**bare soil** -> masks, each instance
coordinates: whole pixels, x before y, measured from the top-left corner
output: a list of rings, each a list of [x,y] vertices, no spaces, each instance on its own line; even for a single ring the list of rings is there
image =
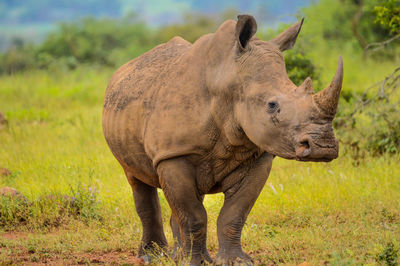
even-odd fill
[[[10,249],[6,247],[0,247],[0,254],[7,254],[7,260],[2,262],[5,264],[41,265],[45,264],[54,265],[70,265],[93,264],[118,265],[144,265],[144,261],[136,257],[134,253],[125,251],[95,252],[90,252],[84,253],[80,252],[72,253],[38,253],[28,250],[24,246]],[[12,231],[1,234],[1,237],[6,239],[15,241],[27,239],[29,234],[22,232],[15,232]],[[14,251],[18,250],[18,252]]]

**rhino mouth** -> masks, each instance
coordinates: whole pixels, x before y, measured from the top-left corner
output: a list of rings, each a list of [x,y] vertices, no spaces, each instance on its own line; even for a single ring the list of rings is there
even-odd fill
[[[323,143],[314,141],[308,137],[306,137],[299,141],[295,148],[296,152],[296,160],[301,161],[325,162],[329,162],[338,157],[338,141],[335,139]]]

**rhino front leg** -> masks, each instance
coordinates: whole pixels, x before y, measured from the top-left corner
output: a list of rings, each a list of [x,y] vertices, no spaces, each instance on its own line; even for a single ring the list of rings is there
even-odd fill
[[[173,234],[174,242],[174,246],[173,253],[172,257],[176,259],[178,256],[179,250],[182,246],[182,242],[180,232],[179,226],[177,220],[173,217],[175,216],[171,215],[170,220],[170,226]],[[200,197],[203,202],[204,199],[204,195]],[[208,252],[205,248],[204,252]]]
[[[170,222],[171,229],[173,234],[174,242],[174,246],[172,258],[176,259],[178,255],[178,251],[181,246],[182,248],[182,242],[180,234],[180,231],[178,223],[174,217],[175,216],[171,215]]]
[[[128,180],[132,188],[136,210],[141,221],[143,230],[141,244],[139,249],[138,256],[142,258],[146,261],[150,260],[148,253],[151,255],[158,251],[155,246],[156,245],[161,248],[167,247],[167,241],[164,234],[161,212],[161,209],[158,196],[157,189],[148,185],[137,179],[132,175],[126,172]]]
[[[217,221],[217,229],[219,245],[219,249],[215,263],[217,265],[252,265],[252,259],[247,254],[243,252],[241,245],[241,235],[242,229],[249,213],[260,193],[268,177],[272,164],[273,156],[269,154],[265,153],[255,162],[250,167],[249,165],[243,166],[231,174],[234,175],[245,175],[241,182],[224,192],[225,194],[225,200]]]
[[[206,248],[206,242],[207,216],[206,211],[202,203],[203,196],[199,194],[196,184],[194,167],[186,159],[181,157],[181,158],[172,159],[161,162],[158,167],[158,172],[161,186],[172,211],[173,218],[171,223],[174,234],[177,234],[177,227],[179,228],[179,234],[183,251],[186,257],[191,257],[190,265],[199,265],[205,262],[213,262],[210,257]],[[176,220],[178,226],[176,226],[174,220]]]

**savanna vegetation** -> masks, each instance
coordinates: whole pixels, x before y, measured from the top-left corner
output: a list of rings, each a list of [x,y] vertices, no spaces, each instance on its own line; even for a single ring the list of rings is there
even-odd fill
[[[109,150],[102,135],[101,118],[103,96],[108,81],[116,67],[176,35],[193,41],[202,34],[214,31],[221,21],[234,17],[234,11],[228,11],[214,18],[201,14],[188,14],[184,23],[152,28],[131,15],[121,20],[87,18],[74,23],[62,24],[39,45],[31,45],[16,41],[11,48],[0,56],[0,151],[0,187],[14,187],[18,192],[1,188],[0,207],[0,264],[41,263],[66,264],[89,263],[141,264],[135,257],[141,234],[140,222],[135,212],[130,187],[119,165]],[[306,19],[295,48],[285,54],[288,72],[294,83],[299,84],[308,76],[313,77],[315,89],[319,90],[330,81],[335,70],[338,56],[343,55],[345,76],[338,114],[334,125],[341,147],[339,158],[330,163],[303,163],[276,158],[269,178],[244,227],[243,236],[244,249],[254,257],[256,264],[272,265],[281,264],[295,265],[305,262],[311,265],[347,265],[360,264],[397,265],[400,261],[400,40],[400,2],[396,0],[321,0],[301,10],[299,16]],[[216,220],[223,201],[223,195],[206,195],[205,204],[208,214],[208,248],[213,257],[217,253]],[[170,212],[167,202],[159,190],[167,239],[172,247],[172,234],[168,224]],[[259,29],[258,37],[267,40],[288,25],[283,25],[278,29]],[[174,264],[173,260],[167,255],[153,263]]]

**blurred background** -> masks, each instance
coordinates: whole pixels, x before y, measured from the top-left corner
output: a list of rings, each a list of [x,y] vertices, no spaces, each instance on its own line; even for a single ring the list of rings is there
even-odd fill
[[[184,23],[192,13],[205,14],[209,16],[217,16],[229,10],[231,15],[237,13],[252,13],[261,25],[271,27],[280,22],[291,22],[300,7],[308,5],[308,0],[268,1],[257,0],[253,1],[236,0],[232,1],[225,0],[221,1],[203,0],[205,1],[183,0],[153,0],[149,1],[137,0],[119,0],[115,1],[99,0],[80,1],[76,0],[61,0],[57,1],[39,0],[16,1],[12,0],[2,0],[0,4],[0,49],[4,50],[16,40],[38,43],[44,39],[48,33],[56,29],[58,23],[75,21],[86,17],[101,18],[109,18],[119,20],[123,18],[135,16],[135,18],[144,22],[152,27],[158,27],[176,23]]]

